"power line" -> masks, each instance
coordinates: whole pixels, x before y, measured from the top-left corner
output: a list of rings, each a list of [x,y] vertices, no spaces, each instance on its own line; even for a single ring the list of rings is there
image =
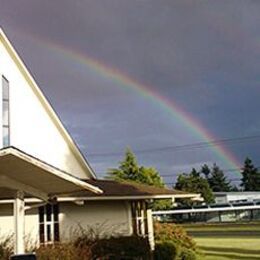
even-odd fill
[[[241,181],[241,178],[232,178],[230,179],[227,180],[232,182],[235,181]],[[166,185],[172,185],[177,183],[177,181],[172,181],[174,182],[165,182]]]
[[[243,167],[239,168],[225,169],[219,169],[225,173],[228,172],[235,172],[242,171],[243,169]],[[174,177],[177,175],[169,174],[160,174],[161,177]],[[260,169],[260,166],[258,166],[254,168],[259,169]]]
[[[222,169],[221,168],[219,169],[225,173],[228,172],[235,172],[242,171],[243,169],[243,167],[239,168],[236,168]],[[162,173],[162,175],[159,171],[160,176],[163,177],[174,177],[177,175],[175,174],[170,174],[164,173],[166,174]],[[258,166],[256,167],[253,168],[260,169],[260,166]],[[100,175],[104,174],[104,172],[102,173],[98,173],[96,174]],[[178,173],[181,174],[185,172],[180,172],[182,173]],[[111,168],[113,168],[112,166]]]
[[[254,136],[250,136],[234,138],[229,138],[216,140],[212,140],[207,142],[200,142],[196,143],[188,144],[173,146],[165,146],[154,148],[135,150],[133,151],[136,153],[144,153],[159,152],[171,150],[175,151],[190,150],[197,149],[206,148],[219,145],[222,144],[239,144],[241,143],[255,140],[260,139],[260,135],[256,135]],[[91,153],[86,155],[89,157],[107,157],[118,156],[122,155],[122,152],[111,152],[107,153]]]

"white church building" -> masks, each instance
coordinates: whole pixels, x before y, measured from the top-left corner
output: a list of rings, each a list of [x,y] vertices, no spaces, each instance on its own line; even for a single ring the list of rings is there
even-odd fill
[[[97,227],[101,224],[105,226],[103,231],[111,235],[128,235],[135,234],[148,237],[152,248],[153,246],[153,234],[152,215],[148,205],[151,200],[169,198],[173,200],[177,198],[195,198],[198,194],[187,194],[179,191],[157,188],[149,186],[116,182],[98,179],[93,170],[82,154],[56,114],[6,36],[0,28],[0,121],[3,128],[0,132],[0,238],[13,233],[15,237],[15,253],[24,253],[24,241],[26,237],[32,239],[38,243],[50,243],[68,238],[73,229],[79,228]]]

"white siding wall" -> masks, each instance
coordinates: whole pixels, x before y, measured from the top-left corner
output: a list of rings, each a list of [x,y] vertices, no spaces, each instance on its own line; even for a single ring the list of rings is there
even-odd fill
[[[132,230],[130,210],[128,202],[120,201],[116,201],[114,202],[86,202],[86,204],[81,206],[75,204],[71,202],[65,203],[60,203],[60,213],[59,217],[60,227],[60,235],[61,239],[69,239],[73,231],[74,231],[81,227],[87,230],[90,226],[95,230],[102,225],[100,234],[107,235],[117,234],[126,235],[132,234]],[[0,207],[0,240],[13,233],[14,229],[13,206],[10,204],[2,204]],[[38,209],[34,209],[26,211],[25,222],[25,232],[27,241],[38,242],[39,240],[39,235]]]
[[[60,211],[61,237],[68,238],[77,230],[81,227],[86,230],[90,227],[102,235],[112,234],[117,235],[128,235],[132,234],[132,228],[130,210],[128,202],[120,201],[108,202],[97,202],[85,201],[85,205],[77,205],[73,203],[64,203],[60,204]]]
[[[5,205],[0,205],[0,240],[1,240],[14,233],[14,224],[13,209],[13,205],[9,204],[3,204]],[[25,227],[26,241],[30,241],[30,242],[34,243],[38,242],[38,209],[31,209],[33,210],[26,211],[25,220]]]
[[[81,165],[72,152],[70,148],[44,108],[28,83],[10,56],[1,42],[0,43],[0,76],[4,75],[10,83],[10,131],[11,145],[16,147],[50,164],[68,172],[76,176],[86,178],[90,175],[86,169]],[[2,91],[0,91],[0,122],[2,122]],[[2,131],[0,128],[0,147],[2,147]]]

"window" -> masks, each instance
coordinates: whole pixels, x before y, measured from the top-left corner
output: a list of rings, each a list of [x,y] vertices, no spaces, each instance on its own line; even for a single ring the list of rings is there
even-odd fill
[[[47,205],[39,207],[39,233],[40,243],[49,244],[47,243],[52,243],[56,241],[59,241],[59,209],[58,204],[47,204]]]
[[[9,101],[9,84],[8,80],[4,77],[2,77],[2,127],[3,143],[3,147],[6,147],[10,145],[10,120]]]
[[[132,217],[133,228],[133,232],[135,235],[144,236],[148,234],[147,212],[147,206],[145,202],[143,201],[133,201],[131,205]]]

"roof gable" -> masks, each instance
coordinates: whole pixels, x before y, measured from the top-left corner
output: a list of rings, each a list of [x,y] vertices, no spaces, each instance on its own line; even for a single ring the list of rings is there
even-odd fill
[[[61,121],[50,104],[50,103],[43,94],[36,82],[20,57],[14,48],[1,28],[0,29],[0,41],[19,70],[23,77],[31,88],[34,94],[37,98],[47,114],[70,149],[70,150],[75,157],[77,161],[85,171],[87,176],[89,177],[89,174],[93,178],[97,178],[93,170],[86,160],[74,141],[68,132],[63,125]]]

